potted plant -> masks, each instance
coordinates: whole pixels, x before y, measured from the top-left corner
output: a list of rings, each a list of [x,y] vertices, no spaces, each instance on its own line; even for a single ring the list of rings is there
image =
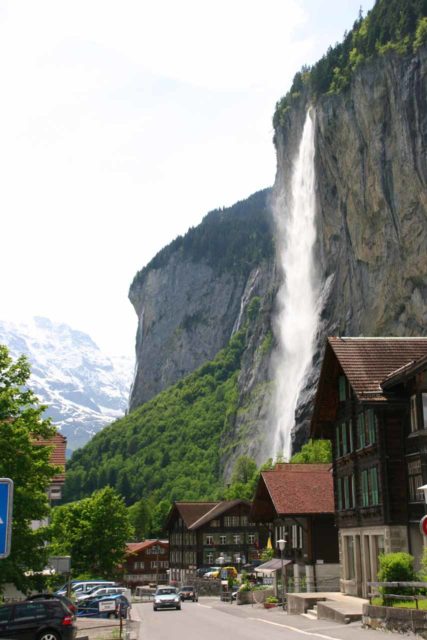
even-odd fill
[[[278,602],[278,598],[273,596],[268,596],[270,597],[267,597],[264,603],[264,608],[266,608],[267,609],[276,607]]]

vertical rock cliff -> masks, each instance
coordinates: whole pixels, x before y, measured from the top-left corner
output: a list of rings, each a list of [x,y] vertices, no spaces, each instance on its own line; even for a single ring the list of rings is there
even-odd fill
[[[318,348],[310,379],[300,399],[294,445],[298,446],[306,437],[309,414],[309,401],[313,393],[321,351],[326,335],[425,335],[427,330],[427,51],[425,46],[408,56],[390,52],[361,65],[353,74],[349,88],[338,94],[323,95],[314,102],[316,113],[316,164],[317,233],[316,252],[319,275],[323,283],[322,315],[318,333]],[[291,175],[291,164],[300,138],[304,114],[312,100],[307,92],[302,93],[282,117],[275,134],[278,163],[275,192],[286,189]]]

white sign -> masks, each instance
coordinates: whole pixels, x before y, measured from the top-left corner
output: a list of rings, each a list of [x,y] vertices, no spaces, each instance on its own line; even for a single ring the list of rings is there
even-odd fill
[[[115,600],[110,600],[112,601],[100,601],[99,604],[99,612],[115,611],[116,605]]]

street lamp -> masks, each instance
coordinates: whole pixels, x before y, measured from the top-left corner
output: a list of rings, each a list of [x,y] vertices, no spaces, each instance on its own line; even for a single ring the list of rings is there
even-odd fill
[[[220,555],[216,560],[216,561],[220,566],[219,576],[220,580],[220,599],[223,600],[223,591],[221,574],[222,572],[222,567],[225,561],[225,559],[223,554],[222,551]]]
[[[285,607],[284,576],[284,558],[283,556],[286,543],[285,539],[281,539],[277,540],[277,545],[280,551],[281,557],[281,585],[282,603],[282,607],[283,611],[285,611]]]

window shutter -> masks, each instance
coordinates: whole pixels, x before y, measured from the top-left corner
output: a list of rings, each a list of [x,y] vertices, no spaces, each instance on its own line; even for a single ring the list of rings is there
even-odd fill
[[[367,507],[365,506],[369,506],[369,493],[368,478],[368,474],[367,470],[363,470],[361,478],[362,478],[362,506]]]
[[[343,455],[346,455],[348,451],[347,440],[347,435],[346,422],[342,423],[341,422],[342,442],[342,451]]]
[[[341,456],[340,441],[340,427],[338,424],[336,427],[336,457],[340,457]]]
[[[364,414],[360,413],[357,418],[358,438],[359,448],[364,448],[366,443],[365,442],[365,431]]]
[[[379,504],[378,480],[378,478],[377,467],[374,467],[370,469],[371,492],[372,498],[372,504],[375,505]]]
[[[341,478],[337,478],[337,491],[338,509],[339,511],[342,510],[342,480]]]

